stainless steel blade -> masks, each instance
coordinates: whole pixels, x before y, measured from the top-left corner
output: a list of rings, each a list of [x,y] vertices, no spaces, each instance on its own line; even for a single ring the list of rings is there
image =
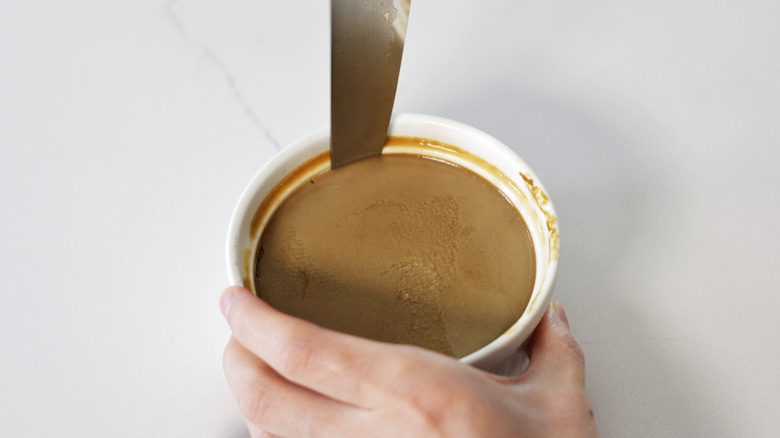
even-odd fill
[[[380,154],[385,143],[394,102],[406,31],[410,0],[331,0],[331,167],[334,169],[364,158]]]

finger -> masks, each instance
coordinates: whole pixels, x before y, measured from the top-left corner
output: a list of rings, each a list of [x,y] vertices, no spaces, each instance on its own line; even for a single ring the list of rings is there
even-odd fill
[[[245,418],[255,429],[250,428],[250,432],[262,436],[313,436],[320,433],[328,433],[335,425],[348,426],[351,418],[355,417],[359,408],[347,405],[287,381],[232,337],[224,352],[224,368],[229,387],[233,393]]]
[[[393,383],[382,380],[389,374],[382,369],[397,361],[402,354],[392,346],[328,330],[303,320],[283,314],[256,297],[245,288],[232,287],[224,290],[220,303],[234,335],[242,345],[251,351],[286,379],[330,397],[361,407],[375,407],[380,401],[382,392],[379,388],[389,386]]]
[[[277,435],[271,434],[260,429],[247,420],[245,420],[248,429],[250,433],[250,438],[283,438]]]
[[[532,376],[542,375],[551,382],[563,382],[584,388],[585,379],[584,364],[584,354],[572,336],[569,330],[568,318],[560,303],[554,302],[549,307],[532,337],[529,347],[529,354],[530,364],[524,376],[528,378]]]

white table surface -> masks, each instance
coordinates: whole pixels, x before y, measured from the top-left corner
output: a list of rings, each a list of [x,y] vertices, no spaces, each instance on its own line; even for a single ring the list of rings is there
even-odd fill
[[[0,1],[0,428],[1,437],[246,437],[241,420],[221,374],[221,352],[229,333],[217,307],[218,292],[226,285],[224,250],[228,220],[241,190],[258,168],[282,146],[329,122],[329,7],[327,1],[214,0],[46,1]],[[554,199],[562,230],[562,260],[555,298],[563,303],[587,358],[587,387],[603,437],[770,437],[780,429],[778,248],[780,133],[780,3],[773,0],[502,1],[416,0],[413,5],[395,110],[448,117],[478,127],[512,146],[536,171]]]

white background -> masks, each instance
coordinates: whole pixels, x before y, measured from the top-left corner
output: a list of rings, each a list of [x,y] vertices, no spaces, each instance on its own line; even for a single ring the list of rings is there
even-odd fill
[[[226,285],[224,250],[228,220],[244,184],[279,147],[329,123],[329,5],[325,0],[22,1],[0,0],[0,437],[246,437],[243,426],[221,374],[221,352],[229,333],[217,307],[218,292]],[[537,171],[557,207],[562,233],[562,258],[555,298],[563,303],[587,358],[587,387],[603,437],[769,437],[780,429],[778,246],[780,138],[780,3],[774,0],[498,1],[414,0],[395,110],[448,117],[480,128],[508,144]]]

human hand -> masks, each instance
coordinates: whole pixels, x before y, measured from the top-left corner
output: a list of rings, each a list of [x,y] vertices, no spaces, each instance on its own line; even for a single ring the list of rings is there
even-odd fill
[[[522,375],[513,378],[497,376],[461,363],[452,358],[417,347],[381,343],[328,330],[277,311],[243,287],[229,287],[223,293],[219,303],[233,333],[224,353],[224,368],[226,377],[253,438],[284,437],[491,437],[598,437],[596,427],[584,389],[584,356],[569,331],[566,315],[559,303],[552,304],[533,335],[529,347],[530,366]]]

